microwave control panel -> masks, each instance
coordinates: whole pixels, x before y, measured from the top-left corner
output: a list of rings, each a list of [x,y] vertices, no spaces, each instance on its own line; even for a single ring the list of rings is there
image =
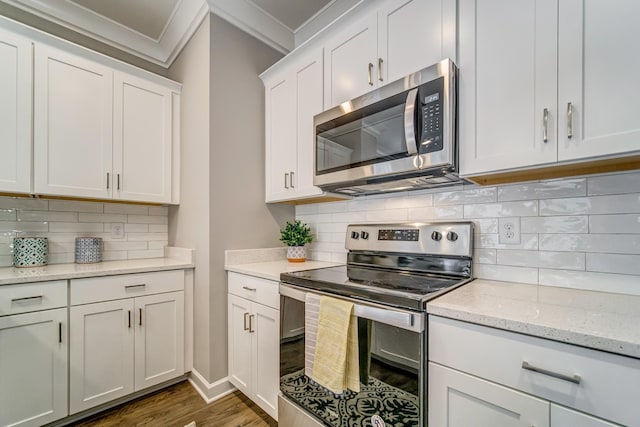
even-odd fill
[[[444,113],[443,98],[443,78],[438,79],[421,85],[418,92],[419,102],[419,113],[421,116],[419,120],[420,126],[419,132],[420,137],[419,141],[418,152],[421,154],[438,151],[443,149],[443,140],[444,136],[443,127],[443,117]]]

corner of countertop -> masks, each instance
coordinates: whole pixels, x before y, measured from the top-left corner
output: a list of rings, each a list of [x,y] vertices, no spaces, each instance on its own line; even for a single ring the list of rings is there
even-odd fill
[[[278,261],[286,259],[286,247],[278,247],[274,248],[243,249],[235,250],[225,250],[225,266],[259,263],[264,262]]]
[[[164,249],[164,257],[167,258],[173,259],[177,261],[181,261],[188,264],[195,265],[195,250],[188,248],[174,247],[166,246]]]

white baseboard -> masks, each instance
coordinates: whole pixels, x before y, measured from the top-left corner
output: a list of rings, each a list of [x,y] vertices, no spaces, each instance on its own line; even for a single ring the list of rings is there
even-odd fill
[[[210,403],[219,399],[236,390],[236,389],[229,381],[227,377],[221,379],[213,383],[209,383],[205,378],[194,369],[193,368],[188,379],[188,380],[205,401],[206,403]]]

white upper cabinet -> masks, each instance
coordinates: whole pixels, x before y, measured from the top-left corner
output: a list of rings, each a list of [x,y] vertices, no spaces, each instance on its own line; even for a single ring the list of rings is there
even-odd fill
[[[640,56],[634,53],[637,49],[634,43],[639,37],[640,3],[632,0],[620,0],[613,5],[607,0],[538,0],[459,0],[460,134],[460,170],[462,175],[469,176],[515,171],[537,166],[563,166],[567,176],[571,172],[569,163],[579,160],[601,160],[638,153],[640,149],[640,80]]]
[[[488,1],[460,0],[459,13],[459,81],[460,147],[461,173],[468,174],[556,161],[557,144],[552,121],[556,111],[556,86],[557,0],[494,0]],[[545,113],[547,118],[547,129],[545,133]]]
[[[325,99],[326,109],[363,94],[370,90],[403,77],[448,57],[455,60],[455,39],[456,11],[455,0],[390,0],[382,3],[377,9],[369,11],[357,21],[350,22],[340,32],[325,43],[325,63],[324,67],[325,81]]]
[[[35,193],[55,195],[103,198],[111,198],[112,188],[110,181],[112,166],[112,119],[113,71],[108,67],[54,48],[39,44],[35,46],[34,117],[34,141]]]
[[[323,110],[322,68],[322,51],[319,49],[296,59],[282,69],[265,78],[265,103],[266,143],[266,202],[275,202],[323,195],[322,191],[313,185],[314,165],[313,166],[315,133],[312,118]]]
[[[31,162],[32,148],[31,140],[32,64],[32,44],[29,40],[10,32],[0,29],[0,192],[16,192],[25,193],[31,191]]]
[[[633,0],[608,1],[562,0],[559,4],[559,44],[558,159],[562,161],[640,150],[640,59],[637,43],[640,38],[640,2]]]
[[[114,198],[126,200],[165,203],[171,202],[172,108],[172,91],[165,87],[127,74],[116,72],[114,76],[114,98],[113,171],[116,180]]]

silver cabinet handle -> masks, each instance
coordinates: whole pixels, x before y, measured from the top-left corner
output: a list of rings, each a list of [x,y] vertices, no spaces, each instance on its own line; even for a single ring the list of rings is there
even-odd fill
[[[106,181],[106,189],[109,189],[110,187],[110,174],[108,171],[106,174],[107,183]]]
[[[134,285],[127,285],[126,284],[125,289],[129,289],[142,288],[146,287],[146,284],[138,284]]]
[[[131,310],[128,310],[128,328],[131,328]]]
[[[60,343],[62,343],[62,322],[59,322],[58,333],[59,333],[58,336],[59,340],[57,341]]]
[[[368,63],[368,84],[371,86],[373,86],[373,81],[372,74],[373,66],[375,66],[371,63]]]
[[[384,82],[382,70],[383,60],[382,58],[378,58],[378,78],[380,82]]]
[[[290,174],[286,173],[284,175],[284,185],[285,189],[288,189],[289,188],[288,183],[288,175]]]
[[[244,314],[244,322],[243,329],[244,331],[249,330],[249,327],[247,326],[247,322],[249,314],[250,313],[246,312]]]
[[[43,298],[43,295],[37,295],[39,296],[35,296],[18,298],[11,299],[11,302],[18,302],[29,301]]]
[[[255,331],[253,328],[253,320],[254,316],[253,314],[249,316],[249,331],[250,333],[254,333]]]
[[[543,111],[543,142],[546,143],[548,142],[548,128],[549,112],[547,108],[546,107]]]
[[[404,129],[407,152],[411,155],[417,155],[417,148],[415,130],[414,122],[416,102],[418,92],[418,88],[414,88],[408,92],[405,104],[404,115]]]
[[[573,106],[571,102],[570,101],[567,105],[567,138],[570,139],[573,137],[573,129],[572,131],[573,125]]]
[[[295,172],[291,171],[289,177],[290,175],[290,186],[291,188],[295,188],[294,183],[294,173]]]
[[[577,375],[571,375],[573,376],[558,373],[541,368],[530,365],[527,361],[522,361],[522,368],[526,370],[532,371],[538,373],[552,377],[566,381],[576,384],[581,384],[581,377]]]
[[[254,291],[254,293],[257,289],[256,288],[252,288],[245,286],[242,287],[242,288],[249,291]]]
[[[117,190],[120,190],[120,175],[118,172],[117,177]]]
[[[143,313],[142,308],[139,308],[139,326],[142,326],[142,315]]]

